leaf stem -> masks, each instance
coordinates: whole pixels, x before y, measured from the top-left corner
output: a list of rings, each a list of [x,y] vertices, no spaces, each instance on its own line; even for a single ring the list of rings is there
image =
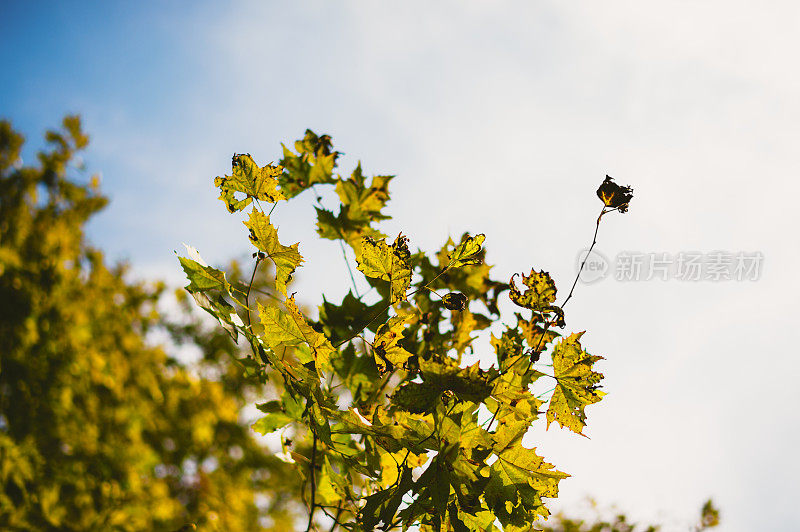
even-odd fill
[[[349,275],[356,296],[359,300],[361,297],[358,290],[353,272],[346,254],[346,252],[343,241],[344,241],[344,236],[340,228],[336,227],[336,230],[340,238],[338,240],[344,261],[346,265]],[[315,200],[321,209],[325,209],[320,200],[320,196],[317,192],[314,185],[311,185],[311,189],[315,196]]]
[[[579,270],[573,283],[570,291],[567,297],[561,306],[562,310],[571,298],[572,298],[574,290],[584,267],[597,241],[597,237],[601,220],[604,215],[617,209],[607,210],[605,204],[599,216],[598,216],[594,233],[592,242],[579,268]]]
[[[245,294],[245,304],[247,313],[247,317],[248,329],[252,330],[251,314],[251,310],[249,304],[249,297],[258,267],[261,261],[261,257],[257,255],[257,259],[254,266],[250,281],[248,285],[247,290]]]
[[[312,530],[314,513],[316,505],[315,494],[316,488],[315,473],[316,461],[317,439],[316,431],[312,431],[313,437],[312,451],[311,455],[310,472],[311,491],[310,493],[311,501],[309,513],[309,518],[306,530],[306,532],[310,532]]]

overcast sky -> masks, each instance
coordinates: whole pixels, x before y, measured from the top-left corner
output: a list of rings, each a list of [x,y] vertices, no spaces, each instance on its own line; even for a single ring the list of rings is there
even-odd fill
[[[606,399],[589,409],[588,440],[557,429],[533,431],[540,453],[573,476],[563,482],[558,507],[569,508],[588,494],[639,517],[665,520],[668,530],[685,530],[706,497],[713,496],[723,511],[723,531],[800,530],[796,499],[800,493],[799,362],[796,333],[800,152],[800,7],[799,3],[704,0],[656,2],[606,0],[602,2],[371,2],[109,3],[3,2],[0,6],[0,113],[30,138],[29,158],[44,132],[68,112],[81,113],[93,142],[85,157],[90,169],[101,173],[112,204],[90,226],[91,239],[114,259],[129,259],[137,276],[182,282],[174,252],[184,240],[198,248],[208,262],[221,264],[250,250],[241,224],[218,200],[211,179],[229,170],[232,152],[250,152],[261,164],[280,158],[280,143],[300,138],[306,128],[332,135],[347,174],[359,158],[368,174],[395,174],[387,233],[405,232],[414,247],[431,250],[466,231],[487,233],[488,259],[501,279],[533,267],[549,270],[565,295],[575,274],[577,254],[589,244],[600,204],[594,191],[607,173],[636,190],[630,212],[604,218],[597,248],[609,261],[608,276],[593,284],[579,284],[567,310],[568,330],[587,330],[584,345],[604,357]],[[717,252],[762,254],[758,280],[615,280],[618,257]],[[311,197],[275,211],[283,242],[300,241],[307,263],[295,285],[300,301],[316,305],[322,291],[342,295],[348,277],[335,243],[316,243]]]

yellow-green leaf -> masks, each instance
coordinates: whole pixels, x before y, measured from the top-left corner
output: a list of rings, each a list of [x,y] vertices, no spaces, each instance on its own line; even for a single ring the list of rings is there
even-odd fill
[[[334,505],[347,496],[347,489],[350,481],[334,470],[327,456],[326,456],[322,465],[319,476],[317,480],[317,496],[320,502],[325,505]]]
[[[373,344],[373,350],[375,361],[381,374],[402,368],[405,363],[412,354],[397,344],[403,337],[403,332],[407,324],[415,317],[412,313],[404,316],[395,316],[389,319],[389,321],[378,328]]]
[[[227,280],[224,272],[190,259],[179,256],[179,260],[185,272],[190,283],[185,289],[190,292],[204,292],[210,290],[222,290],[226,292],[230,291],[230,285]]]
[[[318,371],[330,368],[330,358],[335,351],[326,336],[314,330],[307,322],[305,318],[298,309],[293,296],[285,301],[286,312],[275,306],[264,307],[259,303],[258,308],[261,321],[264,327],[264,341],[272,350],[281,345],[292,345],[305,344],[309,346],[313,352]]]
[[[274,263],[276,270],[276,287],[285,297],[286,293],[286,285],[291,279],[293,272],[304,260],[298,250],[299,242],[286,247],[279,242],[276,229],[270,222],[270,217],[253,208],[249,220],[243,223],[250,229],[250,241]]]
[[[494,450],[498,458],[490,468],[490,477],[484,492],[485,501],[503,525],[522,520],[529,522],[538,517],[547,517],[548,513],[541,498],[546,497],[556,497],[558,493],[558,484],[561,479],[568,477],[565,473],[553,469],[553,465],[545,462],[533,449],[528,449],[522,446],[521,439],[526,427],[523,423],[516,427],[508,427],[509,436],[503,435],[495,446]]]
[[[388,245],[382,240],[377,241],[370,238],[363,238],[361,247],[357,253],[358,269],[368,277],[380,279],[390,282],[390,302],[394,304],[406,299],[406,293],[410,285],[412,272],[410,265],[410,255],[407,244],[408,239],[400,233],[392,245]]]
[[[467,265],[474,265],[482,263],[479,255],[482,249],[482,245],[485,239],[485,234],[479,234],[473,237],[466,235],[450,255],[448,263],[449,267],[455,268]]]
[[[514,279],[517,274],[513,275],[510,281],[511,288],[509,295],[513,302],[522,307],[538,311],[546,310],[555,301],[557,290],[554,282],[549,273],[544,271],[538,272],[532,269],[529,276],[521,275],[523,284],[528,288],[522,294],[515,284]]]
[[[219,187],[221,192],[219,199],[224,202],[230,212],[240,211],[249,205],[253,199],[274,203],[285,198],[278,188],[278,177],[282,172],[282,167],[268,164],[263,167],[259,167],[249,154],[238,154],[233,157],[232,164],[232,176],[216,177],[214,181],[215,186]],[[246,196],[239,201],[235,196],[236,193],[242,193]]]
[[[253,430],[263,435],[271,433],[285,426],[294,420],[282,412],[274,412],[276,413],[271,413],[261,418],[252,425]]]
[[[603,357],[590,355],[580,346],[580,339],[583,333],[575,333],[566,338],[562,338],[556,345],[552,354],[554,376],[557,380],[557,385],[551,398],[547,414],[547,425],[556,420],[562,427],[566,427],[581,435],[584,427],[586,418],[584,410],[585,406],[594,403],[599,402],[604,394],[598,390],[598,384],[603,377],[602,373],[592,371],[592,365]]]

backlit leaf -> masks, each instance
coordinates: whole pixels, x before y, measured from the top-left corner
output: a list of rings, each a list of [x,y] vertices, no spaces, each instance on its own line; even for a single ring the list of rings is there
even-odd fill
[[[390,282],[390,303],[394,304],[406,300],[406,294],[411,282],[410,255],[407,244],[408,239],[400,233],[392,245],[387,245],[384,240],[376,241],[370,238],[363,239],[361,248],[357,254],[358,269],[368,277],[384,280]]]
[[[312,328],[297,307],[293,296],[285,301],[286,312],[275,306],[264,307],[259,303],[258,308],[261,321],[264,327],[264,341],[269,347],[274,349],[282,345],[291,345],[306,344],[311,348],[318,369],[327,368],[330,363],[330,358],[335,351],[326,337]]]
[[[408,322],[413,319],[414,315],[404,315],[391,317],[388,322],[380,326],[376,334],[373,344],[373,354],[380,373],[391,372],[397,369],[402,369],[411,354],[397,343],[403,339],[403,332]]]
[[[547,425],[556,420],[562,427],[566,427],[581,435],[584,427],[586,418],[584,410],[585,406],[600,401],[603,395],[598,385],[603,377],[602,373],[593,371],[592,367],[595,362],[604,358],[599,356],[592,356],[581,348],[580,339],[583,333],[575,333],[566,338],[562,338],[556,345],[552,354],[554,375],[557,380],[557,385],[551,398],[547,414]]]
[[[221,290],[227,292],[230,290],[230,285],[227,280],[224,272],[209,266],[203,265],[191,259],[178,257],[190,283],[185,289],[190,292],[204,292],[210,290]]]
[[[523,284],[527,288],[523,294],[516,286],[514,280],[517,274],[513,275],[510,282],[511,289],[509,294],[512,301],[518,305],[527,308],[537,311],[541,311],[547,309],[556,299],[557,290],[554,282],[549,273],[544,271],[538,272],[532,269],[529,276],[521,275]]]
[[[292,418],[281,412],[274,412],[276,413],[271,413],[261,418],[252,425],[253,430],[263,435],[271,433],[283,427],[292,421]]]
[[[558,493],[558,482],[569,475],[553,469],[553,464],[547,463],[531,449],[522,446],[521,439],[526,427],[522,424],[518,427],[507,428],[508,433],[500,438],[494,449],[498,458],[490,467],[490,478],[484,493],[485,501],[503,525],[510,524],[520,525],[531,522],[538,517],[546,517],[549,513],[542,502],[542,497],[556,497]]]
[[[466,235],[450,255],[448,263],[451,268],[456,268],[467,265],[474,265],[482,263],[479,256],[482,249],[482,245],[485,239],[485,234],[479,234],[473,237]]]
[[[215,178],[214,183],[221,191],[219,199],[223,201],[230,212],[240,211],[249,205],[253,199],[274,203],[285,198],[279,189],[277,177],[281,175],[282,167],[269,164],[259,168],[249,154],[238,154],[233,156],[232,165],[232,175]],[[235,197],[235,193],[241,193],[246,196],[240,200]]]
[[[259,250],[265,253],[274,264],[276,269],[275,287],[285,296],[286,294],[286,285],[291,279],[293,272],[304,260],[298,251],[298,242],[289,247],[279,243],[276,229],[270,222],[270,218],[254,208],[250,214],[249,221],[244,222],[250,231],[250,240]]]

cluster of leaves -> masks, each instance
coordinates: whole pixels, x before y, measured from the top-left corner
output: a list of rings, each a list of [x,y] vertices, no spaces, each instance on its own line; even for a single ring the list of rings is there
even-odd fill
[[[66,117],[62,130],[47,132],[48,143],[31,165],[21,163],[22,137],[5,121],[0,121],[0,529],[12,531],[47,530],[108,531],[173,530],[192,520],[202,530],[285,530],[294,526],[295,501],[283,493],[283,487],[296,485],[288,465],[263,451],[251,430],[238,419],[245,404],[269,391],[256,379],[243,379],[239,368],[226,360],[239,349],[220,328],[210,330],[195,319],[168,320],[155,308],[164,286],[128,281],[125,266],[108,266],[101,252],[87,244],[83,228],[87,221],[108,202],[99,191],[97,179],[87,175],[75,154],[89,143],[77,117]],[[190,366],[145,339],[157,331],[171,333],[176,340],[202,352],[202,362]],[[257,496],[270,501],[269,509],[257,505]],[[268,512],[273,526],[262,521]],[[239,283],[236,271],[232,271],[232,282]]]
[[[601,400],[601,374],[592,367],[601,357],[589,354],[581,345],[582,333],[564,335],[552,329],[565,327],[564,307],[556,305],[556,286],[548,272],[532,270],[521,276],[521,286],[492,279],[483,248],[484,234],[464,235],[457,243],[449,239],[435,255],[410,251],[408,236],[387,237],[376,225],[384,219],[391,176],[365,177],[359,164],[348,178],[335,173],[338,156],[329,137],[309,132],[290,149],[284,146],[280,164],[259,166],[249,154],[234,154],[231,174],[214,179],[229,212],[248,210],[245,225],[255,249],[253,276],[265,261],[274,266],[276,297],[251,303],[251,287],[233,285],[224,271],[207,265],[193,247],[180,261],[189,279],[188,292],[237,341],[250,346],[250,354],[239,361],[255,375],[282,390],[280,397],[257,405],[265,415],[253,428],[264,434],[281,430],[282,457],[293,464],[304,481],[299,495],[309,507],[307,530],[315,529],[320,511],[338,527],[353,531],[403,529],[472,531],[529,530],[534,520],[549,516],[544,499],[557,496],[559,481],[567,476],[522,443],[523,435],[541,417],[582,435],[586,422],[585,407]],[[324,301],[315,320],[303,312],[286,286],[303,260],[298,244],[282,245],[270,216],[278,204],[311,189],[318,198],[317,187],[334,187],[340,202],[337,212],[317,207],[317,231],[321,238],[335,240],[354,251],[357,269],[369,282],[372,303],[354,287],[338,304]],[[481,360],[493,362],[488,369],[462,363],[463,354],[472,348],[477,332],[493,326],[491,353],[480,353]],[[630,190],[607,180],[598,192],[604,203],[602,213],[627,210]],[[518,307],[513,325],[503,325],[498,302],[505,292]],[[553,380],[552,392],[536,396],[530,389],[539,378]]]

